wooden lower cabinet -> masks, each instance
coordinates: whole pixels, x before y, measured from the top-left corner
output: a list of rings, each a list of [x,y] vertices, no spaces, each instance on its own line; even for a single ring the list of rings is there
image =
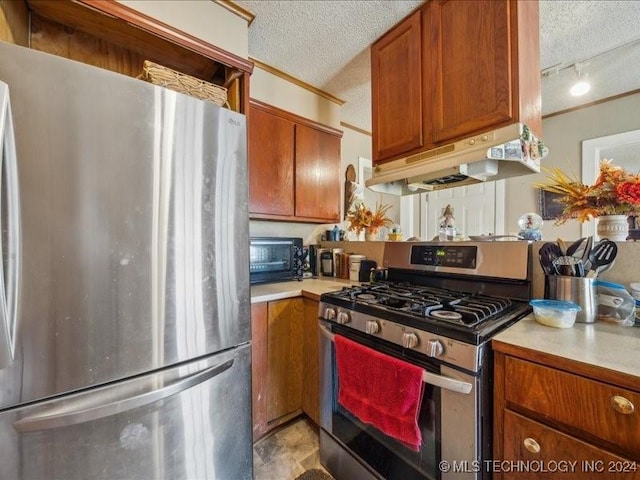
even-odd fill
[[[626,479],[636,478],[631,473],[615,472],[616,464],[622,469],[625,462],[630,468],[633,463],[622,457],[610,453],[597,447],[506,409],[504,416],[504,459],[513,462],[522,460],[522,472],[506,472],[504,478],[532,479],[553,478],[554,480],[591,478]],[[504,470],[514,470],[509,462],[509,468],[500,468]],[[532,467],[528,473],[525,469],[527,465]],[[606,471],[607,477],[603,476]]]
[[[319,347],[318,320],[318,314],[319,302],[308,298],[304,298],[304,323],[303,354],[303,369],[304,375],[303,384],[302,407],[303,410],[314,423],[319,424]]]
[[[266,379],[267,397],[266,406],[268,424],[287,415],[300,413],[302,401],[302,361],[303,355],[302,336],[303,303],[302,298],[292,298],[268,303],[267,350],[267,366]]]
[[[306,298],[298,297],[252,305],[252,372],[253,436],[254,442],[270,431],[304,412],[317,424],[319,417],[319,399],[317,311],[319,302]]]
[[[254,441],[263,436],[268,430],[266,415],[266,402],[267,394],[266,390],[267,354],[267,324],[268,311],[267,302],[262,303],[252,304],[251,309],[252,351],[252,418],[253,437]]]
[[[545,355],[540,357],[534,352],[494,342],[495,357],[494,410],[494,479],[617,479],[640,480],[640,383],[624,374],[617,377],[615,372],[581,364],[563,358]]]

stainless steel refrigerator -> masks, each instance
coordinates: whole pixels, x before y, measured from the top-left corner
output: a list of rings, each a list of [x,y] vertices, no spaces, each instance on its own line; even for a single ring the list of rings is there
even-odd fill
[[[0,279],[0,478],[13,480],[50,479],[71,480],[248,479],[252,477],[250,359],[250,309],[245,116],[145,82],[36,51],[0,43],[0,147],[2,166],[0,188],[1,258]]]

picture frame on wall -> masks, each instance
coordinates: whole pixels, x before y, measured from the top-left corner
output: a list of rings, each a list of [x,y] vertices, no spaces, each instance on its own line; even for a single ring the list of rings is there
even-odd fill
[[[544,189],[538,189],[538,202],[539,212],[543,220],[555,220],[560,216],[564,208],[563,204],[557,202],[556,200],[562,198],[562,194],[555,193],[543,190]]]

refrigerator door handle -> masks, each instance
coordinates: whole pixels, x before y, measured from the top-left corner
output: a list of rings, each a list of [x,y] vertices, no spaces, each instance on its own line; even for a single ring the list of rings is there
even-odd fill
[[[152,389],[143,393],[131,396],[130,392],[135,386],[135,381],[118,384],[79,394],[73,400],[53,400],[52,404],[64,401],[64,405],[50,409],[45,413],[25,417],[13,423],[14,429],[19,432],[30,432],[54,429],[87,422],[118,414],[123,412],[154,403],[186,390],[210,379],[218,375],[232,367],[235,360],[231,359],[225,362],[179,379],[161,388]],[[156,384],[162,383],[162,373],[158,373],[154,380]]]
[[[21,254],[21,238],[17,158],[12,118],[9,97],[9,89],[7,84],[0,81],[0,213],[0,231],[7,233],[0,236],[0,370],[12,364],[14,360],[18,317],[18,304],[20,280]],[[2,200],[6,201],[6,205],[2,205]],[[7,188],[4,193],[1,188]]]

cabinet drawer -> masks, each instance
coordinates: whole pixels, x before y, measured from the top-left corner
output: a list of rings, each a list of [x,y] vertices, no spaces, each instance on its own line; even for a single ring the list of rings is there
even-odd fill
[[[504,416],[504,455],[505,465],[514,465],[510,472],[504,474],[504,479],[536,479],[553,478],[553,480],[572,479],[578,480],[605,478],[609,479],[634,480],[640,479],[640,465],[636,462],[619,457],[594,446],[507,410]],[[526,466],[531,466],[529,473],[524,471]],[[523,465],[520,469],[515,468],[516,465]]]
[[[573,432],[585,434],[586,438],[597,438],[609,443],[617,450],[621,449],[637,458],[640,452],[640,394],[627,390],[572,374],[507,356],[505,363],[505,378],[509,379],[505,385],[505,395],[506,405],[516,410],[524,409],[555,423],[561,428],[565,428]]]

